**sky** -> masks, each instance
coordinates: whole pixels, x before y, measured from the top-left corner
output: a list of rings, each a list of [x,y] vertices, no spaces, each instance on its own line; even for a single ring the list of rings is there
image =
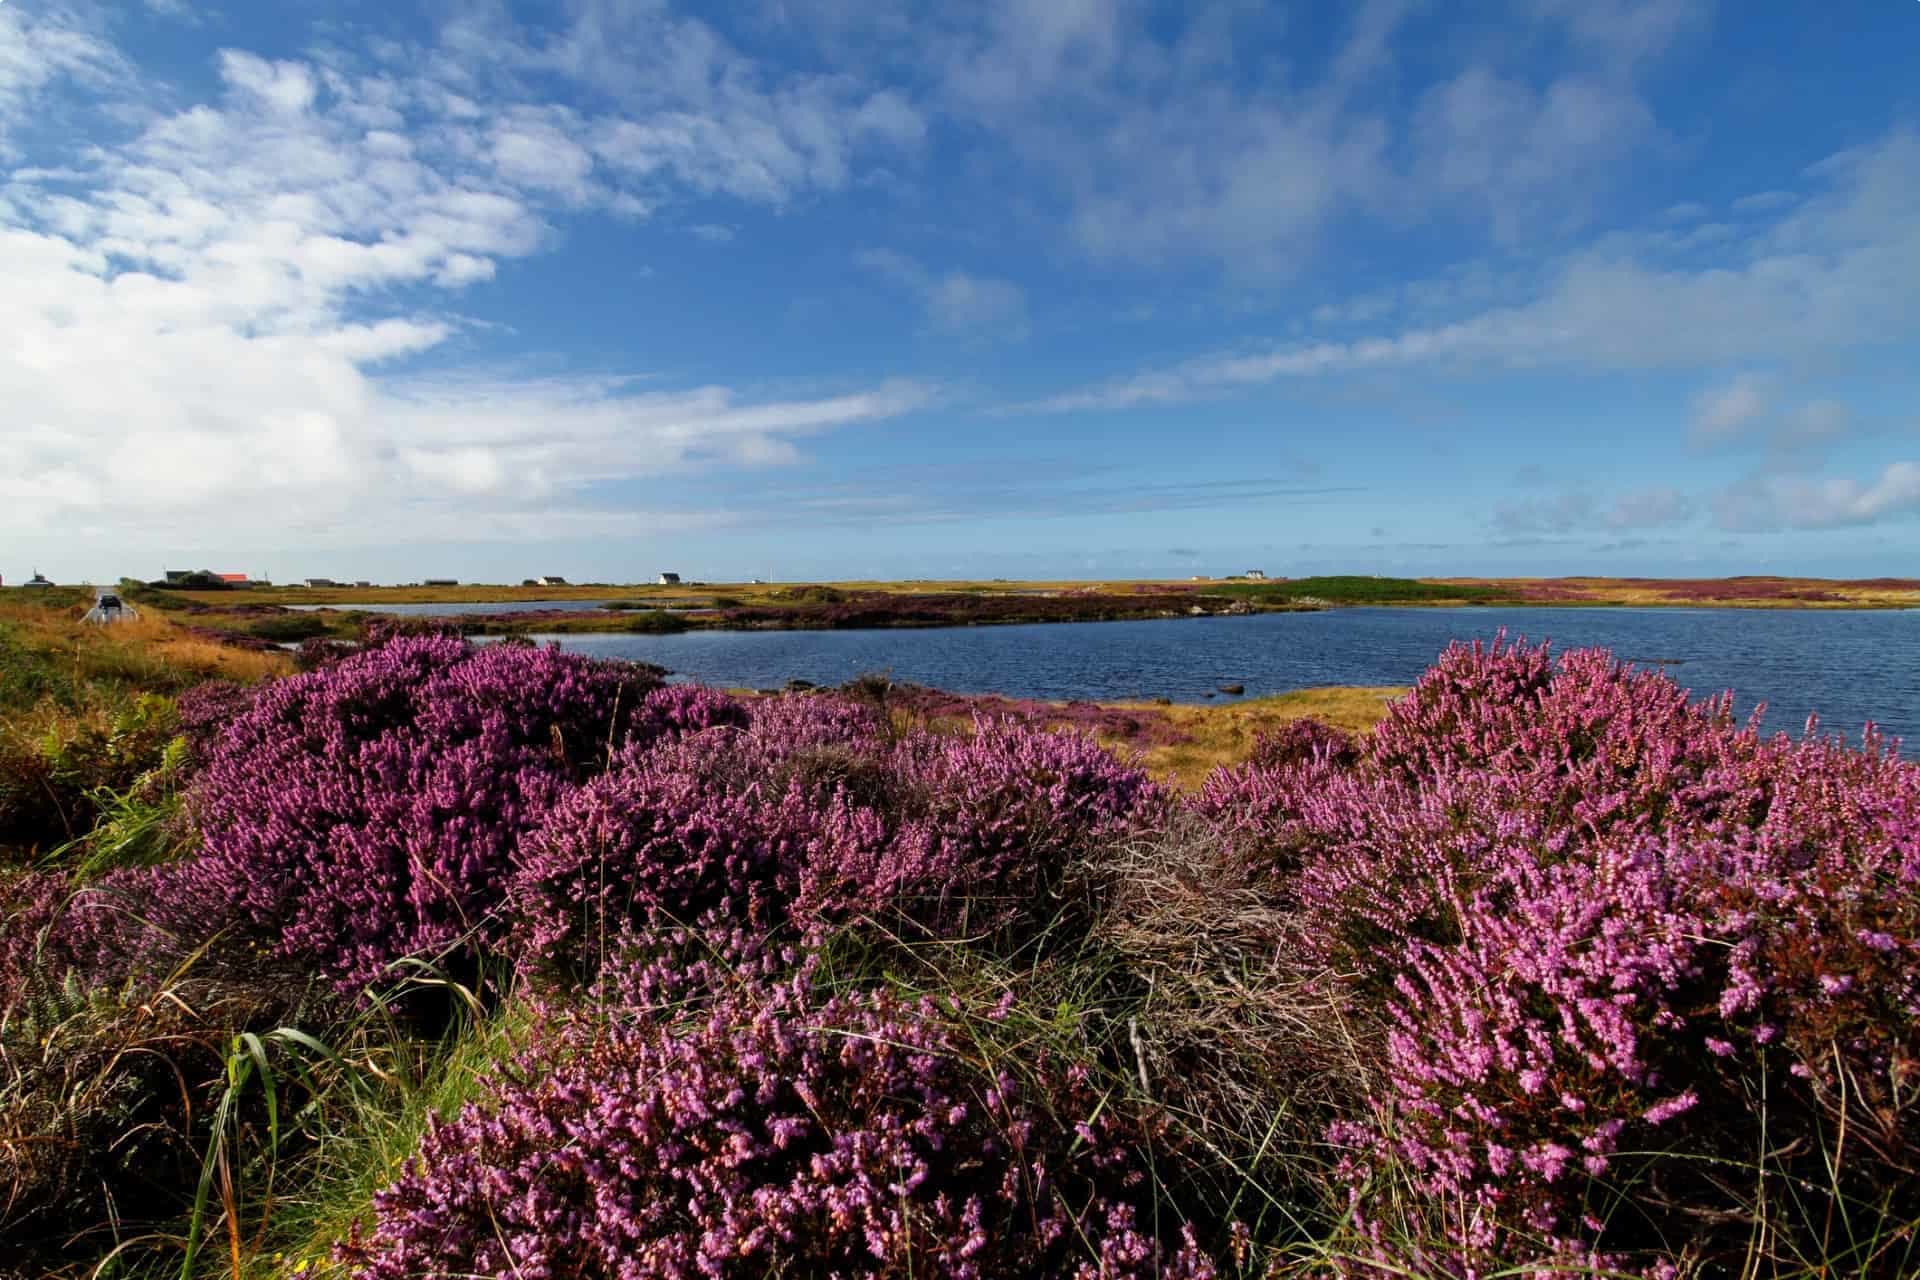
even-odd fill
[[[668,569],[692,578],[1107,577],[1318,573],[1920,576],[1920,3],[1716,4],[1687,0],[1360,0],[1356,4],[1114,0],[738,0],[702,6],[657,0],[128,0],[98,5],[0,0],[0,575],[103,580],[195,567],[273,577],[637,580]]]

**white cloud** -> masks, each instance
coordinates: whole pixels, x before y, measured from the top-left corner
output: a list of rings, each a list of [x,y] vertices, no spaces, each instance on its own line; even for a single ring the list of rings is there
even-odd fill
[[[1721,495],[1716,504],[1716,520],[1729,529],[1822,528],[1869,524],[1890,517],[1909,517],[1920,513],[1920,462],[1902,460],[1887,464],[1878,476],[1865,483],[1851,478],[1813,475],[1770,476],[1752,480]]]
[[[925,388],[901,381],[806,398],[754,397],[721,385],[682,391],[640,390],[627,378],[524,379],[460,369],[461,318],[441,310],[455,291],[491,280],[500,260],[530,256],[550,242],[547,208],[607,197],[578,138],[593,127],[569,111],[535,102],[472,113],[440,83],[223,52],[219,99],[153,118],[124,144],[98,149],[82,170],[17,174],[0,192],[0,404],[6,404],[8,465],[0,476],[0,532],[21,536],[137,530],[142,538],[207,538],[266,546],[573,535],[632,528],[645,514],[621,508],[607,486],[701,467],[790,463],[805,436],[907,413],[928,400]]]
[[[220,55],[220,72],[222,79],[245,96],[250,103],[278,115],[298,116],[313,104],[317,90],[313,73],[305,64],[285,61],[272,62],[243,51],[223,50]]]
[[[489,145],[492,162],[500,176],[509,183],[552,192],[573,203],[584,203],[596,193],[591,180],[594,164],[593,155],[570,136],[580,131],[579,123],[568,110],[554,108],[543,111],[522,109],[494,125]]]

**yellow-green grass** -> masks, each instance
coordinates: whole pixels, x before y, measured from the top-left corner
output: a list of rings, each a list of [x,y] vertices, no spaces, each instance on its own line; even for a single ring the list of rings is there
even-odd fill
[[[1369,734],[1385,714],[1389,702],[1407,692],[1405,687],[1327,686],[1219,703],[1179,704],[1144,701],[1101,703],[1165,722],[1183,742],[1155,743],[1150,729],[1138,735],[1096,732],[1095,739],[1116,752],[1135,758],[1154,777],[1185,789],[1197,789],[1215,768],[1247,761],[1257,738],[1294,719],[1313,718],[1356,734]],[[969,729],[964,717],[934,721],[929,727],[962,732]],[[1038,703],[1067,711],[1068,703]],[[908,716],[903,728],[921,723],[916,717]]]
[[[249,683],[293,671],[291,658],[285,653],[259,652],[223,645],[197,635],[162,614],[147,609],[136,619],[103,626],[80,621],[92,601],[68,603],[9,595],[0,599],[0,625],[16,643],[82,680],[114,681],[135,688],[165,688],[198,679],[222,677]]]
[[[1189,741],[1150,747],[1139,753],[1146,768],[1155,776],[1184,787],[1197,787],[1214,768],[1246,761],[1256,738],[1293,719],[1314,718],[1356,734],[1370,733],[1384,715],[1389,701],[1408,692],[1404,687],[1364,687],[1334,686],[1307,689],[1219,704],[1177,704],[1125,703],[1116,705],[1159,712]]]

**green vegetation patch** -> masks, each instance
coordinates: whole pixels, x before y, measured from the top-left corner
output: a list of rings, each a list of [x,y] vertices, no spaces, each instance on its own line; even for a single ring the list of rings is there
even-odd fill
[[[1267,603],[1314,600],[1340,605],[1454,603],[1507,603],[1516,600],[1511,590],[1495,587],[1432,583],[1411,579],[1354,575],[1331,575],[1262,583],[1234,583],[1209,588],[1207,593]]]

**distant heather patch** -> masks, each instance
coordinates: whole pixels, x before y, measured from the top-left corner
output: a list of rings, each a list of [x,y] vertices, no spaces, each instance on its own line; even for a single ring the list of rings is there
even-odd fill
[[[1008,698],[997,695],[973,695],[957,694],[910,684],[895,684],[887,695],[887,703],[928,719],[969,720],[976,717],[1010,720],[1027,728],[1081,732],[1119,740],[1139,748],[1179,745],[1191,741],[1163,712],[1154,709],[1118,707],[1082,701],[1056,703]]]

